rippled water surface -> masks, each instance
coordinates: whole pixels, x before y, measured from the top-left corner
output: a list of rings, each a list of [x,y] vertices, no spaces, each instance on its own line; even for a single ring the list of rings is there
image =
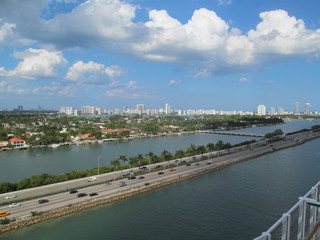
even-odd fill
[[[168,240],[185,239],[198,239],[245,240],[252,239],[266,230],[294,204],[298,201],[298,197],[304,195],[315,184],[319,181],[320,159],[320,138],[299,146],[276,152],[214,172],[191,179],[131,198],[51,221],[32,226],[27,228],[0,235],[1,240],[23,239],[28,240],[47,239],[45,240],[62,239],[74,240],[83,239],[97,240],[104,239],[131,239],[135,240],[148,239],[164,239]]]

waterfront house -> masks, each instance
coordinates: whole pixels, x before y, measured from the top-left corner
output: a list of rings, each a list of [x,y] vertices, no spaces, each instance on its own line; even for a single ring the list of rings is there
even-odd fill
[[[77,135],[76,138],[76,140],[94,140],[95,138],[95,136],[93,136],[90,134],[80,134],[82,135]]]
[[[8,144],[8,141],[0,141],[0,149],[1,149],[5,148]]]
[[[18,138],[13,138],[9,139],[10,144],[14,147],[20,147],[18,148],[22,147],[26,147],[26,141]]]

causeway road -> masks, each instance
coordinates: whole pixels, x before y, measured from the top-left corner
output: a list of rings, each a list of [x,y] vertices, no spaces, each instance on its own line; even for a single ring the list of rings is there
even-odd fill
[[[295,146],[316,138],[320,136],[320,132],[308,132],[287,136],[284,140],[273,143],[268,143],[263,140],[250,145],[233,148],[175,160],[144,166],[143,170],[138,168],[126,169],[127,170],[113,172],[96,176],[97,180],[92,182],[88,182],[88,178],[85,178],[18,191],[4,194],[0,194],[0,211],[5,211],[11,213],[7,218],[23,219],[27,219],[31,217],[31,212],[45,212],[70,206],[117,194],[125,193],[132,190],[154,185],[176,179],[183,179],[219,169],[225,167],[250,159],[279,150]],[[9,207],[9,204],[14,202],[22,205],[15,207]],[[126,175],[123,179],[113,181],[113,179],[121,176],[121,174]],[[11,194],[15,195],[16,198],[4,199]],[[45,199],[49,201],[41,204],[39,204],[40,199]],[[78,197],[78,193],[84,193],[88,195],[82,197]],[[134,173],[135,179],[131,179],[130,171]],[[69,190],[76,190],[79,192],[71,194]],[[90,197],[90,193],[98,194]],[[121,186],[121,182],[125,182],[124,186]]]

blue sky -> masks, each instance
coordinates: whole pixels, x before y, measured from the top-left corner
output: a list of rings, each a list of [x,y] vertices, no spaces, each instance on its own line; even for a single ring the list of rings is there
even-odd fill
[[[22,104],[26,110],[40,107],[47,109],[57,109],[61,106],[80,107],[84,105],[91,105],[107,109],[128,107],[133,109],[137,103],[144,103],[148,109],[164,108],[165,103],[170,103],[173,109],[196,109],[241,110],[255,111],[257,105],[263,104],[269,107],[282,107],[286,111],[294,111],[295,102],[300,102],[302,112],[305,103],[311,103],[311,111],[320,111],[320,105],[318,96],[320,69],[320,4],[318,0],[181,0],[36,0],[2,0],[0,4],[0,109],[15,108]]]

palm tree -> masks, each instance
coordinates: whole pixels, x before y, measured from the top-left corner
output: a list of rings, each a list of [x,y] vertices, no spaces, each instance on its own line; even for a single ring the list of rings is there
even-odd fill
[[[192,156],[197,154],[197,147],[193,144],[191,144],[191,145],[187,150],[189,156]]]
[[[206,151],[206,149],[202,144],[200,147],[199,145],[197,149],[198,153],[200,153],[202,155],[202,159],[203,159],[203,155]]]
[[[185,152],[182,150],[178,150],[177,152],[176,150],[175,157],[178,158],[183,158],[185,156]]]
[[[111,164],[114,168],[114,174],[115,172],[115,170],[121,165],[119,159],[115,159],[111,161]],[[114,181],[115,179],[115,174],[114,175]]]
[[[215,145],[215,146],[217,150],[221,150],[224,149],[224,142],[222,140],[218,140],[218,141]]]
[[[171,158],[172,160],[172,156],[170,152],[166,150],[164,150],[161,154],[162,158],[163,156],[164,161],[168,161],[168,163]]]
[[[148,159],[149,164],[148,169],[149,167],[149,174],[151,170],[151,168],[150,164],[153,163],[154,163],[154,153],[150,151],[150,152],[146,154],[146,156]]]
[[[132,166],[137,166],[139,161],[138,161],[137,157],[130,157],[129,160],[129,165]]]
[[[124,165],[127,161],[128,163],[128,159],[126,155],[124,154],[120,154],[118,158],[120,162],[122,162]]]
[[[185,152],[182,150],[178,150],[177,152],[176,150],[175,157],[178,158],[183,158],[185,156]],[[177,167],[179,162],[178,160],[177,160],[176,159]]]
[[[122,155],[119,155],[118,159],[121,165],[122,162],[122,164],[126,164],[127,161],[128,163],[128,159],[126,155],[124,154],[120,154]],[[121,167],[121,175],[122,177],[122,172],[123,170]]]
[[[214,143],[208,143],[206,146],[209,152],[210,151],[214,151],[215,150],[215,146]]]

